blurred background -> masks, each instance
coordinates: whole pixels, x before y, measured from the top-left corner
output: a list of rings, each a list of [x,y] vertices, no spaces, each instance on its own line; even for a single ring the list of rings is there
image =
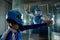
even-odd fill
[[[35,7],[41,7],[42,9],[43,14],[46,19],[46,17],[50,19],[48,20],[53,20],[53,25],[52,23],[51,27],[48,27],[48,40],[60,40],[60,0],[0,0],[0,35],[2,35],[2,34],[8,27],[8,25],[5,18],[7,12],[12,9],[15,10],[17,10],[21,12],[22,14],[22,18],[24,22],[24,25],[29,25],[33,24],[33,21],[34,11],[33,11]],[[21,32],[23,36],[22,35],[23,39],[24,40],[34,40],[32,37],[33,33],[31,36],[31,33],[32,29],[28,30],[26,30],[22,32]],[[38,40],[38,38],[36,39]]]

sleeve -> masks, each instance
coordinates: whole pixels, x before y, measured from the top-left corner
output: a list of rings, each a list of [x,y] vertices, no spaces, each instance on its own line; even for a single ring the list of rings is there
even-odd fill
[[[46,23],[42,23],[44,24],[37,24],[29,25],[25,25],[19,28],[21,31],[28,30],[29,29],[33,29],[39,27],[47,26]]]
[[[10,31],[8,30],[6,30],[2,35],[0,39],[1,40],[5,40],[7,36]]]

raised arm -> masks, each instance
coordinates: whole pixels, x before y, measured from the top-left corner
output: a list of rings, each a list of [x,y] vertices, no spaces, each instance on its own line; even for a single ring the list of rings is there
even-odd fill
[[[30,29],[33,29],[39,27],[47,26],[46,23],[42,23],[44,24],[38,24],[26,25],[20,27],[19,29],[22,31]]]
[[[46,23],[39,24],[27,25],[22,25],[19,29],[22,31],[30,29],[33,29],[38,27],[49,26],[53,23],[52,20],[47,20]]]

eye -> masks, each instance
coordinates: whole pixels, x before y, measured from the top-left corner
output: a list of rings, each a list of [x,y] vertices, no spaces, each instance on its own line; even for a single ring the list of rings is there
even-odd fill
[[[21,19],[21,16],[19,15],[17,15],[16,18]]]

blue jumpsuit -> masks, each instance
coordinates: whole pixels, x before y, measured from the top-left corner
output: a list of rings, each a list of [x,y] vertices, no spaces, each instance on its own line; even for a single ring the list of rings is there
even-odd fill
[[[44,35],[48,35],[48,27],[45,26],[41,27],[43,26],[36,28],[32,30],[32,34],[39,34],[40,36]],[[33,23],[36,24],[41,24],[45,22],[41,19],[42,15],[35,15],[33,19]]]

